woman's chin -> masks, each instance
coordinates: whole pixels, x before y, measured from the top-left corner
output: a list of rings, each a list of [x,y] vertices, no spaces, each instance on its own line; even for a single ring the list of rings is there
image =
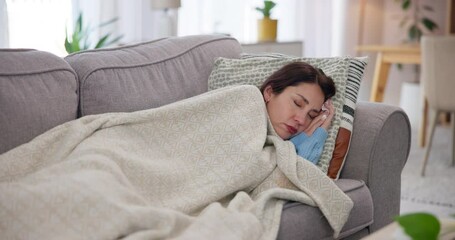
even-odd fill
[[[275,130],[276,135],[278,135],[281,139],[286,140],[290,139],[291,137],[291,135],[287,130],[280,127],[275,127],[277,126],[272,125],[274,130]]]
[[[277,135],[284,140],[287,140],[291,137],[289,133],[285,132],[277,132]]]

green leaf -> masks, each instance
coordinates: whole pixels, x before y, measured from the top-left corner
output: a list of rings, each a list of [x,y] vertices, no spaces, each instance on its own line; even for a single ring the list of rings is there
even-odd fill
[[[272,1],[264,1],[265,10],[266,9],[269,11],[273,9],[275,7],[276,3]]]
[[[395,219],[404,230],[404,232],[408,235],[414,240],[437,240],[441,227],[439,220],[431,214],[425,213],[412,213],[396,217]]]
[[[71,43],[68,41],[68,37],[65,37],[65,41],[64,44],[66,52],[69,54],[73,52]]]
[[[411,4],[411,0],[403,0],[402,3],[402,9],[404,10],[408,10],[410,8]]]
[[[276,4],[272,1],[264,1],[264,12],[265,10],[264,16],[266,17],[270,17],[271,13],[271,11],[274,7]]]
[[[422,35],[422,31],[415,25],[413,25],[409,28],[408,33],[408,38],[412,41],[416,41],[416,40],[418,41]]]
[[[94,48],[96,49],[99,48],[103,47],[107,39],[109,38],[110,34],[107,34],[101,38],[97,43]]]
[[[73,52],[81,51],[80,50],[80,41],[79,32],[75,31],[72,36],[72,41],[71,43]]]
[[[79,33],[83,31],[83,26],[82,13],[80,13],[76,22],[75,28],[74,31]]]
[[[424,26],[430,31],[432,32],[434,30],[438,28],[438,26],[435,22],[428,18],[424,17],[421,21]]]
[[[256,7],[255,9],[263,14],[264,14],[264,9],[259,7]]]
[[[272,1],[268,0],[265,0],[264,3],[264,8],[256,7],[255,9],[262,13],[264,17],[270,17],[271,13],[271,11],[276,5],[276,3]]]

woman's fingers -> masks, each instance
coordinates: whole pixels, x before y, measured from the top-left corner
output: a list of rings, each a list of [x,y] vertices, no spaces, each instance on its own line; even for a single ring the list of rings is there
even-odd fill
[[[323,114],[318,115],[317,117],[313,119],[309,126],[306,128],[304,132],[309,136],[311,136],[315,130],[319,127],[321,127],[327,118],[327,114],[321,113]]]
[[[311,136],[315,130],[319,127],[322,127],[327,130],[330,126],[335,113],[335,111],[333,103],[331,99],[328,99],[323,105],[321,113],[315,118],[312,120],[310,124],[304,131],[308,136]]]
[[[332,100],[330,99],[324,103],[324,107],[325,109],[324,111],[327,116],[327,118],[321,126],[327,130],[330,126],[332,120],[335,114],[335,111]]]

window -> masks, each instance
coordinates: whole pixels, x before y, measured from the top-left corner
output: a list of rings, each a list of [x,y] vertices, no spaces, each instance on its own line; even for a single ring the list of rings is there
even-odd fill
[[[64,46],[64,41],[66,34],[66,28],[68,25],[68,31],[72,32],[72,9],[71,0],[6,0],[7,5],[9,28],[9,47],[14,48],[32,48],[50,52],[60,56],[67,55]]]

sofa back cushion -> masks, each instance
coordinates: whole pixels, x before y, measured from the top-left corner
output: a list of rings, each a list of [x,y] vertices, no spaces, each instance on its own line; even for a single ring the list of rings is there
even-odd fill
[[[71,68],[63,59],[52,54],[45,52],[27,49],[0,49],[0,154],[28,141],[47,130],[77,117],[78,95],[77,91],[78,87],[77,78],[74,71]]]
[[[80,116],[110,112],[128,112],[157,107],[183,99],[194,96],[207,91],[208,79],[215,60],[219,57],[240,58],[241,46],[235,38],[219,35],[200,35],[198,36],[174,37],[115,48],[100,49],[81,52],[69,55],[65,59],[77,73],[80,83]]]

